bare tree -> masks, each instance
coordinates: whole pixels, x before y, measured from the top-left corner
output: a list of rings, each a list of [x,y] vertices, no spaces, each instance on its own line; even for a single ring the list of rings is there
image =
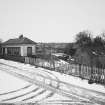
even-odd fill
[[[80,45],[79,46],[79,47],[90,46],[92,42],[92,36],[90,32],[88,31],[81,31],[83,32],[79,32],[76,36],[76,44]]]

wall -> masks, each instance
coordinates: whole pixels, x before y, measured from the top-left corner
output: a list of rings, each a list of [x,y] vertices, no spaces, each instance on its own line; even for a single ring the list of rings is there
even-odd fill
[[[23,44],[21,45],[9,45],[1,46],[6,49],[8,48],[6,47],[20,47],[21,49],[20,50],[21,56],[27,56],[27,47],[32,47],[32,55],[35,55],[36,53],[36,45],[34,44],[29,45],[31,44]],[[5,54],[7,54],[7,50],[5,50]]]
[[[36,55],[36,45],[22,45],[21,48],[21,56],[27,56],[27,47],[32,47],[32,55]]]

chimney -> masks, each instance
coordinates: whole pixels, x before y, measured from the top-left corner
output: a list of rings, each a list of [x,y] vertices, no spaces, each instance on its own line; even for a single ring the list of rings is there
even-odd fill
[[[23,34],[19,36],[19,39],[22,39],[23,38]]]

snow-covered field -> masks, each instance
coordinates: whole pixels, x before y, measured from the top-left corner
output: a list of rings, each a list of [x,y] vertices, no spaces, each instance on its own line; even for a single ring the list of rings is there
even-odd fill
[[[31,84],[27,82],[16,77],[13,77],[13,76],[6,73],[0,70],[0,94],[5,93],[10,91],[14,91],[22,88],[30,85]]]
[[[18,78],[6,73],[1,70],[0,71],[0,101],[5,102],[18,102],[20,101],[33,102],[45,100],[47,101],[56,100],[71,100],[71,99],[57,94],[49,90],[43,89],[45,88],[39,88],[41,87],[32,84],[28,82]],[[70,85],[74,85],[74,89],[68,86],[64,85],[61,84],[60,88],[68,91],[72,91],[72,93],[75,93],[82,96],[85,95],[85,97],[91,98],[95,97],[95,100],[99,99],[100,100],[104,102],[105,98],[105,87],[101,85],[93,84],[88,84],[88,82],[87,80],[83,80],[77,77],[70,76],[65,74],[57,73],[59,72],[52,71],[45,69],[38,67],[40,68],[35,68],[35,67],[28,64],[25,64],[11,61],[7,60],[0,59],[0,63],[9,64],[7,65],[18,67],[18,68],[32,72],[34,71],[36,73],[41,74],[46,77],[55,79],[61,81]],[[101,91],[102,95],[99,95],[98,92],[100,93]],[[85,88],[87,92],[84,91]],[[98,93],[93,93],[94,91]],[[48,80],[47,82],[49,82]],[[91,92],[92,90],[93,92]]]
[[[49,90],[47,90],[38,86],[34,84],[32,84],[26,81],[13,76],[14,75],[11,75],[7,73],[2,70],[0,70],[0,102],[12,103],[17,102],[32,102],[41,101],[47,99],[51,100],[54,99],[63,100],[68,99],[68,98],[61,96]],[[32,66],[25,64],[9,61],[1,59],[0,58],[0,63],[2,63],[14,66],[22,69],[27,70],[33,71],[33,69],[36,69]],[[45,72],[39,68],[37,68],[37,71],[38,72],[34,71],[37,73],[40,73],[50,78],[56,79],[57,77],[48,72]],[[48,80],[47,82],[49,82]]]
[[[53,78],[57,78],[56,77],[60,80],[65,82],[68,83],[78,86],[93,90],[105,93],[105,86],[104,86],[97,84],[93,83],[95,84],[88,84],[88,81],[87,80],[83,80],[77,77],[72,76],[64,74],[59,73],[54,71],[52,71],[45,69],[38,67],[40,68],[34,68],[36,67],[29,64],[25,64],[17,62],[11,61],[0,59],[0,62],[3,63],[10,65],[15,66],[21,69],[23,69],[30,70],[30,71],[34,69],[35,72],[40,73],[46,76],[47,75],[48,76],[49,75]],[[47,74],[45,71],[49,72],[50,74]]]
[[[60,80],[69,84],[73,84],[73,85],[77,86],[88,89],[100,92],[105,93],[105,86],[100,85],[93,83],[95,84],[88,84],[88,81],[86,80],[84,80],[80,78],[68,75],[64,74],[61,74],[57,72],[52,71],[53,74],[59,78],[59,80]]]

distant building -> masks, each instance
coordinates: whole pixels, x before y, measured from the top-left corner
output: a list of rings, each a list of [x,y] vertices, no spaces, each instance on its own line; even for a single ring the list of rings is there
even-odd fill
[[[20,35],[19,38],[11,39],[10,39],[7,41],[3,43],[2,44],[2,55],[17,56],[26,56],[35,55],[36,53],[36,43],[33,41],[25,37],[22,36],[24,35]]]

